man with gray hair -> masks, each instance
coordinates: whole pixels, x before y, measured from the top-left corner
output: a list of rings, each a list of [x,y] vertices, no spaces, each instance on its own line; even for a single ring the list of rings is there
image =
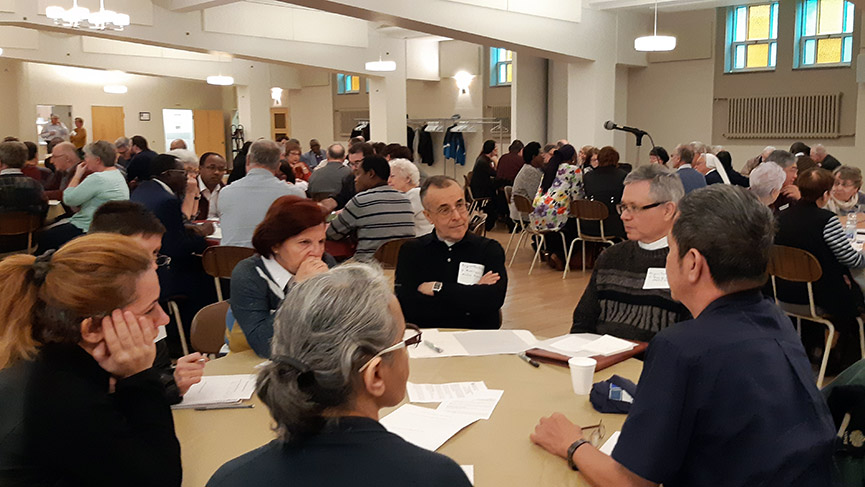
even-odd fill
[[[770,207],[776,212],[781,211],[789,207],[791,203],[799,200],[801,196],[798,187],[794,184],[798,175],[798,168],[796,164],[796,158],[792,153],[782,150],[775,150],[766,158],[766,162],[773,162],[784,170],[786,178],[782,187],[779,195],[775,201]]]
[[[768,206],[773,204],[779,195],[782,187],[787,177],[785,172],[778,164],[761,164],[751,171],[749,181],[749,190],[755,196],[764,204]]]
[[[628,239],[605,250],[598,258],[589,283],[574,312],[571,333],[586,333],[609,334],[625,339],[648,341],[658,332],[675,323],[689,317],[686,309],[672,299],[664,270],[668,251],[667,236],[672,227],[677,211],[677,203],[685,192],[681,180],[674,171],[658,164],[650,164],[637,167],[624,180],[625,185],[621,203],[617,205]]]
[[[129,138],[124,136],[116,139],[115,144],[117,155],[117,164],[125,169],[133,155],[131,152],[131,142]]]
[[[753,158],[748,160],[743,168],[740,172],[743,176],[747,176],[758,166],[763,163],[767,159],[770,154],[776,150],[776,148],[772,146],[766,146],[763,150],[759,155]]]
[[[279,180],[276,176],[280,163],[280,146],[272,140],[260,139],[252,144],[247,155],[246,167],[247,175],[221,190],[216,209],[223,235],[221,245],[252,247],[252,236],[256,226],[263,220],[268,208],[277,198],[287,195],[306,197],[304,190]]]
[[[328,147],[327,152],[327,158],[325,163],[319,165],[309,178],[308,191],[309,195],[319,201],[325,198],[330,197],[340,192],[343,183],[343,179],[352,175],[352,169],[344,164],[346,153],[345,149],[341,144],[335,143]]]
[[[828,154],[824,145],[822,144],[815,144],[810,151],[810,157],[823,168],[832,171],[841,166],[841,163],[834,157],[830,154]]]

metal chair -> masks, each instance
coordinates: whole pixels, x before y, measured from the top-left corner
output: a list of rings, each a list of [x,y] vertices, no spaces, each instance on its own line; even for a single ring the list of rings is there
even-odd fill
[[[522,227],[524,231],[520,233],[510,262],[508,266],[512,266],[515,256],[521,245],[525,236],[528,235],[536,242],[536,249],[530,267],[528,274],[531,275],[532,271],[542,249],[545,248],[545,242],[544,235],[552,233],[558,233],[562,239],[563,249],[566,248],[565,235],[559,231],[539,230],[530,221]],[[518,211],[521,213],[531,214],[534,210],[529,199],[521,195],[513,195],[513,199]]]
[[[218,354],[225,343],[226,326],[225,321],[229,306],[229,301],[222,301],[206,306],[197,312],[193,319],[191,326],[190,341],[194,349],[202,353],[209,354]]]
[[[178,331],[178,335],[182,350],[184,356],[189,354],[189,347],[185,331],[183,325],[178,305],[176,300],[184,297],[171,297],[166,302],[168,313],[174,317],[175,323]]]
[[[9,212],[7,213],[0,213],[0,236],[8,236],[27,235],[27,245],[26,249],[22,249],[23,252],[30,254],[35,250],[33,243],[33,235],[42,225],[42,219],[40,215],[23,212]]]
[[[384,244],[377,249],[374,255],[374,259],[380,263],[384,269],[394,269],[397,265],[399,253],[402,245],[411,239],[398,239],[389,241]]]
[[[514,222],[514,227],[509,237],[505,250],[505,254],[507,254],[514,237],[518,232],[522,230],[523,223],[522,222],[522,213],[519,218]],[[513,204],[513,186],[505,186],[504,191],[508,205]]]
[[[835,327],[826,314],[814,304],[813,283],[822,277],[822,269],[820,263],[811,253],[797,248],[779,245],[773,245],[771,249],[768,270],[771,279],[773,294],[776,303],[785,314],[796,319],[797,329],[801,334],[801,323],[803,319],[825,325],[828,330],[823,356],[817,379],[817,388],[822,387],[829,356],[835,332]],[[778,299],[776,277],[791,282],[804,283],[807,288],[809,304],[803,305],[783,302]],[[865,359],[865,331],[862,318],[858,317],[860,351]]]
[[[481,213],[473,218],[469,225],[469,231],[479,236],[484,237],[486,236],[486,231],[485,224],[488,217],[486,214]]]
[[[603,203],[596,201],[578,199],[580,200],[573,200],[570,205],[570,217],[576,218],[577,232],[577,237],[572,240],[568,249],[566,256],[566,263],[562,279],[566,279],[569,269],[569,264],[572,256],[574,245],[577,241],[581,241],[582,251],[582,266],[581,270],[585,271],[586,265],[585,242],[597,242],[612,246],[616,237],[605,235],[604,228],[604,220],[609,216],[609,212],[607,208]],[[581,221],[599,221],[600,236],[584,234],[581,226]]]
[[[230,278],[233,270],[237,263],[255,254],[255,249],[246,247],[224,246],[211,246],[206,249],[202,255],[202,264],[206,273],[214,278],[217,296],[217,301],[223,301],[220,278]]]

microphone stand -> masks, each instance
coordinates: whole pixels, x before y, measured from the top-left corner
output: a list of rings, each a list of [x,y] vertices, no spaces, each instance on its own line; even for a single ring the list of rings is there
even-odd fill
[[[635,162],[634,167],[638,166],[640,161],[640,149],[642,145],[642,140],[643,136],[648,136],[653,147],[655,147],[654,141],[652,137],[649,133],[645,131],[640,131],[642,132],[638,134],[634,134],[636,141],[636,147],[637,153]]]

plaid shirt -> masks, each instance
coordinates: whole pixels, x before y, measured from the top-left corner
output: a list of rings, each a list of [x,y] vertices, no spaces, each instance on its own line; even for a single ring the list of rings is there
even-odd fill
[[[48,204],[41,184],[37,181],[24,175],[19,171],[12,169],[8,169],[0,173],[0,212],[24,212],[38,214],[44,216],[47,212]]]

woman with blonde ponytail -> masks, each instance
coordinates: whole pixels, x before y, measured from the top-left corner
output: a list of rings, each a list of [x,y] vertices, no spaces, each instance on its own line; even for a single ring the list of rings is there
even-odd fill
[[[175,435],[171,413],[157,373],[152,368],[157,327],[169,321],[158,303],[159,286],[152,257],[129,237],[109,234],[93,234],[73,240],[56,252],[41,256],[15,255],[0,261],[0,416],[0,485],[139,486],[179,486],[181,481],[179,446]]]

